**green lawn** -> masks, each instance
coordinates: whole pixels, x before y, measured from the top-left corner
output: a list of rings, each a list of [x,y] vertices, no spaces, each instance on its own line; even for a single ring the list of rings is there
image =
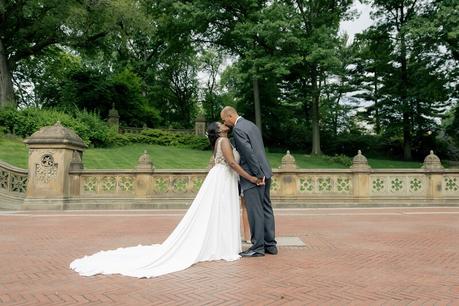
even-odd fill
[[[0,135],[0,160],[21,168],[27,168],[27,162],[28,156],[27,149],[20,139],[15,139],[7,137]]]
[[[127,146],[114,148],[106,148],[88,149],[84,151],[83,160],[86,169],[112,169],[116,168],[125,169],[133,169],[137,165],[137,161],[145,149],[150,155],[154,164],[157,169],[199,169],[206,168],[211,154],[211,151],[201,151],[184,148],[170,147],[142,144],[135,144]],[[27,149],[22,140],[3,136],[0,136],[0,160],[4,161],[12,165],[23,168],[27,168]],[[303,168],[345,168],[347,167],[339,163],[331,162],[325,158],[291,152],[294,156],[297,162],[298,167]],[[422,163],[416,162],[408,162],[378,159],[369,159],[370,166],[374,168],[420,168]],[[268,153],[268,158],[273,168],[279,167],[284,154],[280,153]]]

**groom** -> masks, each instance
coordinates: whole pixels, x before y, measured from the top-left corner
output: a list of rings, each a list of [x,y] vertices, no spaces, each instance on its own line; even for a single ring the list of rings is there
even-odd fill
[[[240,163],[241,167],[250,174],[257,177],[262,184],[256,185],[240,176],[240,183],[246,203],[250,226],[252,246],[246,251],[239,253],[243,257],[257,257],[262,256],[266,253],[274,255],[278,253],[275,237],[275,222],[270,197],[270,189],[272,173],[270,166],[265,155],[263,140],[260,131],[254,123],[241,117],[233,107],[227,106],[221,111],[221,117],[225,125],[229,127],[233,127],[233,135],[235,146],[241,156]]]

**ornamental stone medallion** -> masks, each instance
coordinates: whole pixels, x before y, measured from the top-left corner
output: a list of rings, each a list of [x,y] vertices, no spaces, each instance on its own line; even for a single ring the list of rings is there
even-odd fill
[[[44,183],[48,183],[51,179],[55,179],[57,176],[58,163],[55,163],[54,158],[52,153],[47,153],[41,156],[40,163],[37,163],[35,169],[36,175],[39,181]]]

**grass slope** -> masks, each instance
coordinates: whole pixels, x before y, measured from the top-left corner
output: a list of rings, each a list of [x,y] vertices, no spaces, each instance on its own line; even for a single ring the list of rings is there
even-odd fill
[[[133,169],[137,164],[138,159],[146,149],[151,157],[156,168],[159,169],[201,169],[206,168],[211,155],[211,151],[202,151],[184,148],[159,146],[160,145],[136,144],[126,146],[111,148],[96,148],[84,150],[83,161],[86,169]],[[0,160],[21,168],[26,168],[28,155],[26,146],[21,139],[8,137],[4,136],[0,136]],[[339,163],[329,161],[326,157],[306,155],[299,153],[291,152],[294,156],[299,168],[305,168],[309,169],[314,168],[347,168]],[[370,166],[374,168],[420,168],[422,163],[377,159],[369,159]],[[273,169],[279,167],[284,154],[280,153],[266,153]]]

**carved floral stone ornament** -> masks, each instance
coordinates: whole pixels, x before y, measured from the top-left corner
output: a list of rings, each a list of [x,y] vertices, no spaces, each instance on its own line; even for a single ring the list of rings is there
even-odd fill
[[[52,155],[53,154],[46,154],[42,156],[41,161],[42,166],[46,167],[50,167],[54,165],[54,159]]]
[[[36,163],[36,173],[38,180],[44,183],[48,183],[51,179],[54,179],[57,175],[58,164],[56,163],[55,163],[53,155],[51,153],[47,153],[41,156],[40,163]]]

